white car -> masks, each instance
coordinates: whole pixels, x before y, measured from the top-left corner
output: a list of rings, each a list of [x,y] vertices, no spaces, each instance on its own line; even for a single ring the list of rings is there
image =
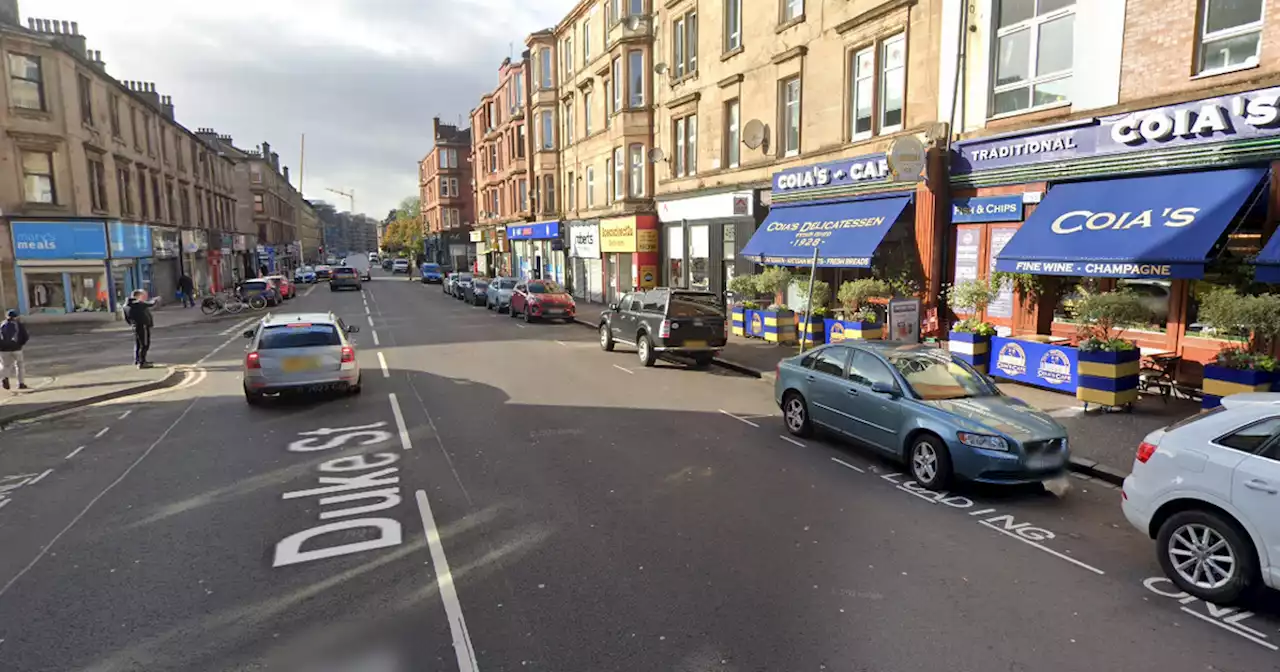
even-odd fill
[[[392,270],[392,274],[410,274],[410,265],[408,259],[397,259],[393,261]]]
[[[347,325],[332,313],[269,314],[254,328],[244,332],[244,337],[250,340],[243,366],[243,387],[247,404],[255,406],[261,404],[265,396],[291,392],[318,392],[336,390],[358,395],[361,389],[361,374],[354,347],[348,335],[359,331],[356,325]]]
[[[1229,604],[1259,585],[1280,590],[1280,393],[1253,393],[1227,396],[1222,406],[1149,434],[1140,445],[1132,472],[1124,481],[1121,507],[1130,523],[1157,541],[1157,556],[1166,575],[1187,593],[1214,604]]]

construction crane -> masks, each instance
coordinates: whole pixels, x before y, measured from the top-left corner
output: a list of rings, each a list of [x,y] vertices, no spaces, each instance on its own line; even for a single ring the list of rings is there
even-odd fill
[[[354,216],[355,212],[354,202],[355,194],[355,190],[353,187],[350,191],[346,191],[332,188],[326,188],[326,190],[349,199],[349,210]]]

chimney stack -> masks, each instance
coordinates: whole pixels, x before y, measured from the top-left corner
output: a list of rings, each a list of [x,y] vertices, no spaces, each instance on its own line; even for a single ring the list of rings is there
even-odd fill
[[[17,0],[0,0],[0,24],[17,27],[21,27],[19,10]]]
[[[287,165],[282,168],[282,174],[284,179],[286,183],[290,183],[289,180],[290,176],[289,175],[289,169]]]
[[[278,153],[271,152],[270,156],[271,166],[274,171],[279,172],[280,170],[279,157]]]
[[[161,96],[161,111],[163,116],[170,121],[175,121],[174,106],[171,96]]]

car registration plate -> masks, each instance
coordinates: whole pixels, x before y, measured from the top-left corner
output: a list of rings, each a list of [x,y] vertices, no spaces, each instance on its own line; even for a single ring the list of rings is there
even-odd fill
[[[563,310],[559,308],[547,308],[544,312],[549,315],[557,315],[562,314]]]
[[[313,370],[318,368],[318,360],[313,357],[289,357],[282,360],[281,368],[286,373],[293,373]]]
[[[707,348],[707,342],[700,340],[690,340],[684,342],[684,347],[689,348]]]
[[[1062,454],[1058,453],[1042,453],[1029,456],[1027,460],[1027,467],[1034,470],[1047,469],[1059,467],[1063,464]]]

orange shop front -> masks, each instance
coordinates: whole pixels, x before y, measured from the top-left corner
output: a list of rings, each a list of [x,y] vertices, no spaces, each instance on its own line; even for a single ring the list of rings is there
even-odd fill
[[[637,288],[648,289],[657,286],[659,274],[659,226],[657,215],[633,215],[599,220],[599,249],[604,261],[602,268],[606,302],[612,303],[622,295]]]

